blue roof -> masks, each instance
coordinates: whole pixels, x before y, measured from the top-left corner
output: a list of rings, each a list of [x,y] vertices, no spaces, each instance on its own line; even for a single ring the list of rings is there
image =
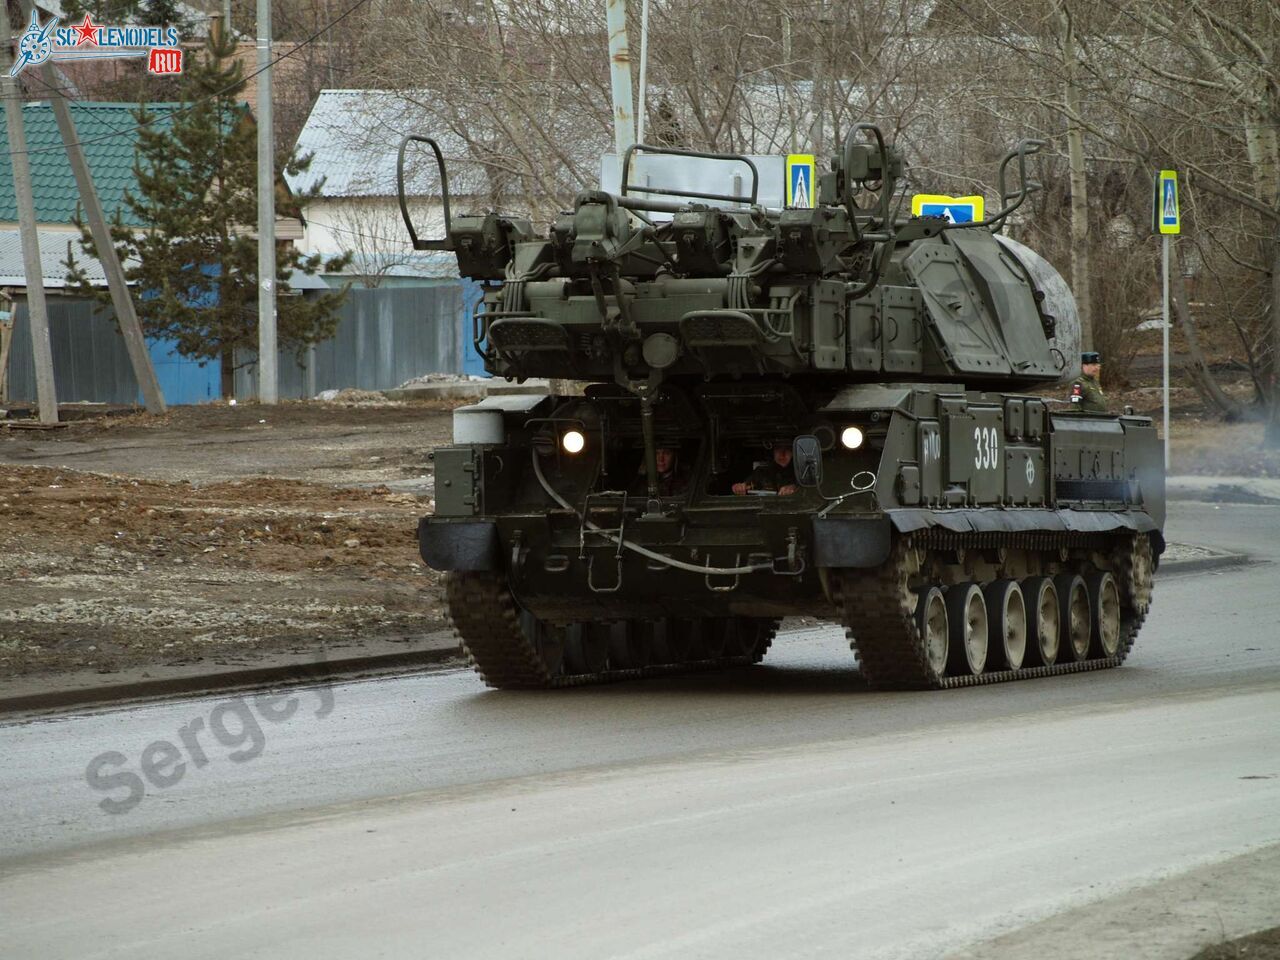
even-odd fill
[[[127,189],[137,190],[133,168],[137,138],[136,104],[79,102],[68,103],[80,142],[106,215],[110,220],[119,210],[125,224],[140,225],[124,205],[124,196]],[[23,103],[23,114],[37,219],[41,224],[68,223],[75,212],[79,195],[49,101]],[[18,220],[10,154],[7,149],[0,152],[0,221],[14,222]],[[184,106],[178,103],[150,103],[145,106],[154,117],[152,129],[166,129],[172,124],[172,114]],[[5,116],[0,112],[0,134],[7,146],[7,125]]]

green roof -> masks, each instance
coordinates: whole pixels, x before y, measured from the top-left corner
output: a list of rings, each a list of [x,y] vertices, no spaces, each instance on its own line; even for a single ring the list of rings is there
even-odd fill
[[[137,134],[134,114],[138,104],[117,103],[69,102],[69,107],[104,210],[110,220],[118,209],[126,224],[139,225],[123,203],[126,189],[136,190],[136,179],[133,172]],[[25,102],[23,115],[38,223],[45,224],[70,222],[80,196],[66,156],[50,102]],[[5,115],[0,113],[0,197],[0,221],[14,222],[18,220]],[[182,108],[180,103],[150,103],[145,106],[155,117],[152,128],[163,129],[171,125],[173,112]]]

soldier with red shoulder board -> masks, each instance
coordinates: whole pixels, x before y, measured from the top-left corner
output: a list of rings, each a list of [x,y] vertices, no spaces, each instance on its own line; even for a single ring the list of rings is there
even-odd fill
[[[1070,400],[1075,410],[1082,413],[1108,413],[1107,398],[1100,385],[1101,367],[1100,353],[1090,351],[1081,354],[1082,374],[1073,384]]]

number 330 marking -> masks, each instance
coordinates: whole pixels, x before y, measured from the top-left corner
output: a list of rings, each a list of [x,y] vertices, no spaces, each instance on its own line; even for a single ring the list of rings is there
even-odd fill
[[[974,431],[975,449],[975,469],[994,469],[998,466],[999,444],[999,437],[996,427],[975,427]]]

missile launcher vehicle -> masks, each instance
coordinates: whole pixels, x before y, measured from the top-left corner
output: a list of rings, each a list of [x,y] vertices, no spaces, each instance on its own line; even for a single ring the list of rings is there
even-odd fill
[[[843,625],[867,683],[880,688],[944,688],[1120,666],[1149,609],[1165,514],[1162,449],[1150,419],[1126,414],[1080,414],[1035,393],[1079,372],[1079,320],[1068,286],[1045,260],[1001,233],[1007,218],[1038,188],[1027,172],[1039,142],[1022,141],[999,167],[1000,209],[979,223],[899,215],[903,161],[874,125],[860,124],[821,176],[813,207],[773,209],[760,205],[757,166],[747,157],[635,146],[625,154],[618,191],[583,191],[543,236],[515,216],[451,214],[444,159],[429,137],[405,138],[398,171],[402,212],[415,248],[453,251],[461,273],[485,286],[471,329],[488,371],[501,379],[553,378],[586,384],[581,394],[492,397],[454,412],[454,443],[434,450],[435,510],[419,524],[420,553],[430,567],[445,572],[448,614],[482,679],[499,688],[546,688],[761,661],[785,616],[826,618]],[[718,194],[629,183],[639,157],[665,153],[724,165],[744,187]],[[425,240],[416,232],[404,194],[404,149],[416,140],[432,148],[442,183],[444,236]]]

